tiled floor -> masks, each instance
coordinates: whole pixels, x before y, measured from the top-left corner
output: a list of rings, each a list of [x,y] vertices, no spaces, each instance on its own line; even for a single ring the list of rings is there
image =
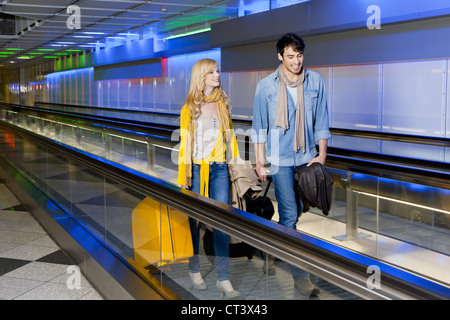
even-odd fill
[[[81,274],[69,257],[64,253],[26,209],[23,205],[21,205],[5,184],[0,184],[0,300],[103,300],[99,294]]]

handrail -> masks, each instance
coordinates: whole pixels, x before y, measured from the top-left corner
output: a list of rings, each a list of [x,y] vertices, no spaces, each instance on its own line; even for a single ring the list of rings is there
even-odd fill
[[[409,143],[423,144],[447,147],[450,147],[450,138],[445,138],[435,137],[414,135],[394,133],[349,129],[337,128],[330,128],[332,135],[350,136],[353,137],[374,139],[394,141]],[[81,108],[97,110],[103,110],[115,112],[123,112],[141,114],[153,114],[158,116],[175,117],[180,116],[172,113],[136,110],[130,109],[125,110],[114,108],[90,106],[82,106],[67,104],[62,104],[43,102],[35,102],[36,105],[42,104],[53,105],[58,106],[58,105],[75,108]],[[233,119],[233,123],[240,123],[242,124],[251,125],[252,121],[243,119]]]
[[[384,155],[380,154],[358,151],[351,151],[344,149],[329,147],[326,163],[327,167],[348,171],[399,180],[406,182],[415,183],[443,189],[450,189],[450,170],[442,165],[440,162],[418,159],[413,159],[404,157]]]
[[[431,280],[352,251],[296,231],[205,197],[129,168],[52,140],[1,121],[1,125],[37,143],[93,170],[108,178],[158,201],[224,232],[241,239],[253,246],[279,258],[289,263],[305,269],[362,297],[372,299],[450,299],[450,291],[448,286]],[[383,274],[383,286],[378,289],[371,289],[366,285],[368,276],[366,272],[368,267],[374,265],[378,266]]]
[[[121,120],[117,118],[95,115],[88,115],[74,112],[60,111],[56,111],[51,109],[47,109],[25,106],[21,106],[15,105],[10,107],[17,109],[23,110],[31,112],[41,113],[57,117],[66,117],[73,121],[81,121],[92,120],[99,124],[107,126],[115,125],[119,128],[125,130],[134,130],[139,129],[139,131],[144,133],[155,134],[154,130],[158,130],[157,133],[161,135],[170,137],[171,134],[175,127],[174,126],[157,124],[127,119]]]
[[[329,129],[333,135],[352,136],[350,137],[365,138],[383,140],[395,141],[400,142],[420,144],[431,145],[445,147],[450,147],[450,138],[431,137],[427,136],[411,135],[394,133],[378,132],[369,131],[361,130],[348,129],[334,128]]]
[[[161,112],[149,111],[144,111],[140,110],[128,109],[124,110],[115,108],[107,107],[88,106],[86,105],[77,105],[69,104],[55,103],[36,101],[34,106],[44,105],[65,106],[63,107],[80,108],[97,110],[114,111],[119,111],[117,112],[124,111],[132,113],[143,114],[151,113],[149,114],[156,114],[160,116],[167,116],[172,117],[175,115],[172,113]]]

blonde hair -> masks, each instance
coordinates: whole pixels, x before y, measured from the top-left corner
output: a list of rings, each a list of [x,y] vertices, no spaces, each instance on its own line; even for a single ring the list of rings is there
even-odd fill
[[[205,87],[205,82],[207,74],[214,70],[217,66],[217,62],[211,59],[202,59],[197,61],[192,68],[191,75],[190,85],[186,101],[187,106],[189,107],[191,118],[192,120],[196,120],[200,116],[201,112],[200,107],[201,103],[204,102],[205,96],[203,95],[203,91]],[[220,95],[224,102],[229,113],[232,108],[227,95],[220,85],[215,89],[220,91]]]
[[[217,66],[217,62],[211,59],[201,59],[195,63],[192,69],[190,85],[186,102],[182,109],[182,113],[180,118],[181,122],[187,124],[187,130],[185,138],[182,133],[182,144],[184,139],[183,161],[181,163],[185,163],[185,172],[186,186],[191,186],[192,178],[192,151],[194,144],[194,128],[198,118],[201,114],[201,102],[217,102],[217,112],[224,141],[228,141],[234,134],[232,127],[231,119],[230,115],[231,105],[228,97],[220,85],[214,89],[213,93],[207,97],[204,96],[203,91],[205,88],[205,82],[207,74],[214,70]]]

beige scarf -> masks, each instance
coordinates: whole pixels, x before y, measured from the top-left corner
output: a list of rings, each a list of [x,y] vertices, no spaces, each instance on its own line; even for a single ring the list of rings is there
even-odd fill
[[[279,79],[279,87],[277,103],[277,111],[275,125],[281,127],[283,130],[283,134],[289,128],[287,94],[287,86],[297,88],[297,103],[294,138],[294,151],[296,152],[300,149],[305,152],[304,115],[304,104],[303,85],[305,77],[305,72],[303,67],[297,82],[291,82],[286,76],[283,70],[283,66],[281,64],[278,69]]]

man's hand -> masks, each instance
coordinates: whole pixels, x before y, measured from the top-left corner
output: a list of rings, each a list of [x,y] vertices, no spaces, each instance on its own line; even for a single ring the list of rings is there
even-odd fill
[[[256,165],[255,170],[258,177],[261,182],[266,182],[267,180],[267,173],[264,164],[260,163],[256,163]]]
[[[314,158],[309,162],[307,166],[309,166],[314,163],[317,162],[322,163],[320,164],[325,165],[326,156],[324,156],[318,155],[318,156]]]
[[[260,181],[262,182],[266,182],[267,180],[267,175],[264,163],[264,154],[265,144],[263,143],[256,143],[255,145],[254,143],[256,161],[256,165],[255,170]]]
[[[324,139],[320,139],[322,140],[319,140],[319,155],[311,160],[308,164],[307,166],[309,166],[313,163],[316,162],[322,163],[320,164],[325,165],[325,163],[327,155],[327,146],[328,140]]]

